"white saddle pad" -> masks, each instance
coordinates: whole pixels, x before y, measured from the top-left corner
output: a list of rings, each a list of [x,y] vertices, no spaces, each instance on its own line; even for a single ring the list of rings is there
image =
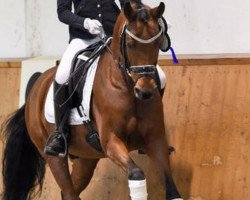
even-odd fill
[[[89,69],[88,69],[86,81],[83,89],[83,93],[82,108],[80,108],[81,111],[83,115],[81,118],[76,108],[72,109],[70,115],[69,120],[69,124],[72,125],[78,125],[83,124],[84,121],[86,121],[90,120],[90,107],[91,97],[95,75],[99,59],[99,56],[93,63]],[[53,82],[48,92],[46,99],[44,112],[46,120],[51,123],[55,123],[54,111],[53,92]]]

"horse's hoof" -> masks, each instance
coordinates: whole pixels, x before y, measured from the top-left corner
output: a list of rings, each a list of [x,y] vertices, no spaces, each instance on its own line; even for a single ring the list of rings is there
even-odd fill
[[[143,172],[140,168],[133,168],[133,169],[129,171],[129,177],[128,175],[129,180],[144,180],[145,178],[145,176]]]

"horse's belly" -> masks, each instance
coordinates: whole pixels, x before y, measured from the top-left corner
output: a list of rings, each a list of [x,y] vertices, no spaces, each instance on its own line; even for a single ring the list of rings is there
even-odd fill
[[[72,126],[71,129],[71,137],[69,147],[69,153],[74,156],[82,158],[89,158],[91,159],[102,158],[106,156],[102,153],[96,150],[88,144],[85,138],[87,133],[87,129],[86,126],[82,125],[78,125],[76,126]]]

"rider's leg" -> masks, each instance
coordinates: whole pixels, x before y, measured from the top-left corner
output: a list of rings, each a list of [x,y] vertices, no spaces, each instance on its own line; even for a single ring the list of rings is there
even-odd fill
[[[87,40],[79,39],[73,39],[68,46],[65,52],[64,53],[57,70],[55,77],[55,81],[60,84],[67,84],[66,82],[69,77],[71,68],[71,64],[74,57],[77,52],[83,49],[84,49],[95,42],[96,42],[100,39],[91,39]]]
[[[167,81],[165,73],[163,71],[159,65],[157,64],[156,66],[158,74],[160,81],[161,91],[160,92],[162,97],[163,95],[166,84],[166,80]]]
[[[47,145],[45,148],[45,153],[48,155],[52,155],[57,156],[64,157],[66,152],[66,144],[65,139],[66,141],[66,136],[68,136],[69,132],[65,127],[67,127],[65,125],[67,122],[68,117],[69,113],[69,103],[67,102],[68,94],[68,89],[67,85],[59,84],[55,81],[54,82],[54,106],[55,124],[56,128],[54,132],[53,130],[53,135],[51,139],[49,138]]]
[[[64,153],[67,147],[63,135],[66,135],[64,126],[67,122],[67,118],[69,113],[69,104],[65,103],[68,98],[68,87],[66,82],[70,74],[71,64],[74,57],[77,52],[85,48],[99,39],[84,40],[80,39],[73,39],[70,43],[64,53],[56,73],[54,83],[54,103],[55,117],[55,121],[56,129],[52,134],[54,135],[52,139],[48,142],[44,152],[48,155],[61,156],[65,156]]]

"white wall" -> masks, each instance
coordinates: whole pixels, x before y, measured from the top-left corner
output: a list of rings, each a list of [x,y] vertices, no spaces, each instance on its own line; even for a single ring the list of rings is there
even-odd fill
[[[167,1],[162,0],[166,5],[166,11],[164,16],[172,23],[173,27],[169,32],[172,40],[172,43],[177,53],[188,54],[215,53],[250,53],[250,0],[211,0],[207,1],[201,0],[193,0],[185,1],[181,0]],[[56,1],[46,0],[41,1],[37,0],[21,0],[17,1],[11,0],[6,1],[0,0],[1,4],[0,11],[0,57],[18,57],[38,55],[50,55],[54,56],[61,55],[66,47],[68,39],[68,31],[67,26],[58,21],[56,13]],[[144,2],[152,6],[157,6],[161,0],[144,0]]]
[[[68,30],[67,25],[62,24],[57,18],[56,7],[56,0],[53,1],[49,0],[42,0],[44,1],[36,0],[26,0],[26,23],[27,27],[26,31],[27,43],[27,51],[28,55],[36,56],[41,55],[61,55],[67,45],[68,41]]]
[[[24,0],[0,0],[0,54],[0,58],[5,57],[14,57],[18,56],[19,57],[26,56],[25,34],[25,7]]]
[[[173,24],[173,28],[170,32],[173,43],[179,53],[197,53],[195,54],[204,53],[250,53],[250,0],[211,0],[207,1],[201,0],[190,0],[186,1],[180,0],[175,0],[173,1],[167,1],[167,7],[166,16],[170,19]]]

